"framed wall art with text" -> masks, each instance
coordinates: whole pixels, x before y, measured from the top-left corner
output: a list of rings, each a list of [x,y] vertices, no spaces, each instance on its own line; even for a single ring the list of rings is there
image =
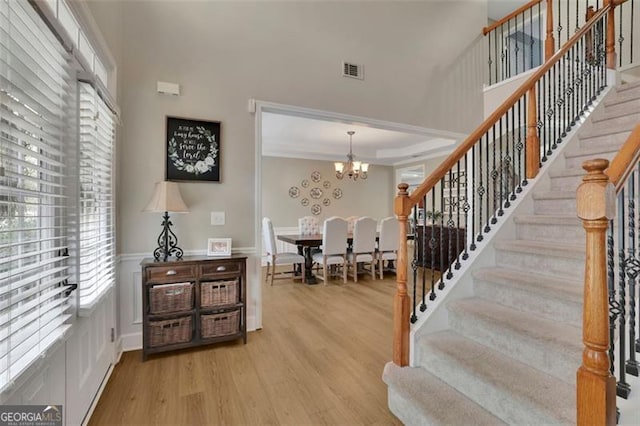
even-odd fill
[[[221,126],[220,122],[166,116],[166,181],[191,181],[220,182],[220,171],[221,147],[220,142]]]

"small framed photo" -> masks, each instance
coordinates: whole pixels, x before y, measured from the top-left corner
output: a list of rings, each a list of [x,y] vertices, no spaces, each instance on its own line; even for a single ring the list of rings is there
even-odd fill
[[[231,252],[232,238],[209,238],[207,246],[207,256],[230,256]]]

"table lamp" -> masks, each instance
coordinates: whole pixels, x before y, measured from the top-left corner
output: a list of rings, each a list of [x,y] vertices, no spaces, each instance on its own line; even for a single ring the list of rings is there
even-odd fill
[[[177,183],[164,181],[156,183],[152,197],[143,212],[164,212],[162,225],[163,229],[158,238],[158,246],[154,251],[154,257],[156,261],[160,260],[167,261],[170,256],[175,256],[177,260],[183,257],[183,250],[177,246],[178,239],[174,232],[171,230],[172,222],[170,221],[169,212],[176,213],[188,213],[188,209],[181,196]]]

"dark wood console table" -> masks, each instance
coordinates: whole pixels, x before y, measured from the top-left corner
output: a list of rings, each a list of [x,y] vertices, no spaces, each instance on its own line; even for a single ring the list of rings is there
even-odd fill
[[[464,251],[466,232],[465,228],[454,228],[442,227],[438,225],[417,225],[414,238],[417,249],[417,263],[419,267],[432,268],[441,272],[447,270],[452,263],[454,263],[458,255]],[[423,248],[426,240],[426,252]]]

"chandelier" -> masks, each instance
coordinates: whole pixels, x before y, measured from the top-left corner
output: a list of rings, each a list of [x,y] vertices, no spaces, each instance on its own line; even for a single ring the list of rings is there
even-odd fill
[[[368,163],[363,163],[359,161],[354,161],[354,156],[352,152],[352,137],[355,132],[353,131],[348,131],[350,148],[347,156],[348,160],[346,163],[338,162],[334,163],[336,172],[336,177],[339,179],[343,179],[345,175],[354,180],[354,181],[359,178],[366,179],[369,165]]]

